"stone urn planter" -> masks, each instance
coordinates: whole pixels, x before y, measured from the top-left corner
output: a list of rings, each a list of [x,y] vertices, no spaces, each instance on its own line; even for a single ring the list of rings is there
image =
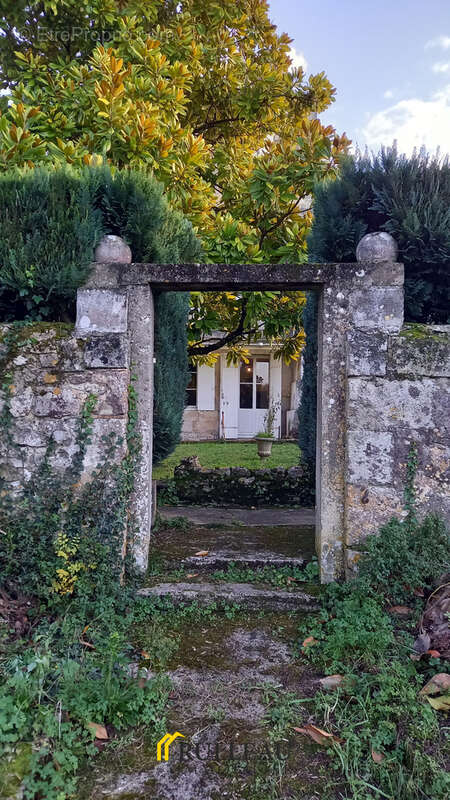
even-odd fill
[[[274,437],[264,436],[260,436],[255,438],[257,443],[258,454],[261,459],[267,458],[271,456],[273,442],[275,441]]]

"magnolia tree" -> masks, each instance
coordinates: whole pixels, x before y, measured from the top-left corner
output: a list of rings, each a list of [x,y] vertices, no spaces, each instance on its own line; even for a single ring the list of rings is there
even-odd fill
[[[306,77],[303,68],[292,65],[289,36],[279,33],[269,19],[266,0],[186,0],[182,3],[167,0],[19,0],[1,18],[0,51],[3,113],[0,122],[0,165],[3,169],[47,163],[82,165],[104,162],[119,168],[130,166],[152,172],[163,184],[170,203],[190,218],[202,242],[205,260],[218,263],[301,261],[306,259],[306,237],[312,218],[309,198],[314,184],[336,175],[339,159],[349,146],[345,135],[339,137],[331,126],[323,126],[317,116],[333,102],[335,91],[323,73]],[[302,324],[303,294],[285,293],[193,293],[189,331],[190,353],[198,359],[214,360],[221,345],[228,344],[232,358],[245,357],[247,340],[262,337],[277,344],[278,354],[288,360],[299,356],[303,342]],[[223,332],[211,341],[213,330]]]

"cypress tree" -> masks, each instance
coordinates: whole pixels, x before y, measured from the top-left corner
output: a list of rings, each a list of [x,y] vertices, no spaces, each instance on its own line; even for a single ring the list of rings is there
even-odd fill
[[[311,483],[313,482],[316,447],[316,419],[317,397],[317,332],[318,310],[318,295],[314,292],[309,292],[303,314],[303,324],[306,334],[306,342],[303,354],[303,369],[301,385],[301,399],[298,411],[299,425],[299,445],[301,453],[301,464],[310,471]]]

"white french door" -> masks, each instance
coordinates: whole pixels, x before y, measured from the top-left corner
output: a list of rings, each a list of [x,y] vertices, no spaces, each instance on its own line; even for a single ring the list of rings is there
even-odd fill
[[[239,400],[238,423],[238,438],[253,438],[258,432],[263,432],[270,399],[270,362],[269,357],[249,358],[248,363],[241,362],[239,373]]]

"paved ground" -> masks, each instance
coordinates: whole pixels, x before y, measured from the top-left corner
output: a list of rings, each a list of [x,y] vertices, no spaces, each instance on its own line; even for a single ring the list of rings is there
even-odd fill
[[[162,506],[157,510],[162,518],[171,519],[182,516],[186,518],[195,525],[217,525],[218,522],[222,524],[237,524],[249,526],[275,526],[291,525],[307,526],[315,524],[315,509],[294,509],[260,508],[256,509],[242,508],[223,508],[199,506]]]

